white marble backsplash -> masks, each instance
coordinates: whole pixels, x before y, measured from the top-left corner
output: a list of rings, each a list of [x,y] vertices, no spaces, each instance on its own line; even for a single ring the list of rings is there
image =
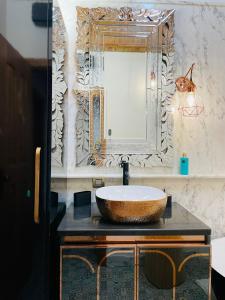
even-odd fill
[[[136,6],[157,7],[165,9],[175,9],[175,38],[176,60],[176,77],[184,75],[193,62],[197,63],[192,77],[198,88],[197,91],[205,107],[204,113],[198,118],[181,118],[178,113],[174,113],[174,145],[175,149],[174,162],[174,168],[165,172],[177,175],[179,158],[184,151],[188,154],[190,161],[190,174],[203,174],[207,175],[216,174],[225,175],[225,49],[225,0],[192,1],[172,0],[165,1],[161,0],[150,2],[145,0],[125,1],[68,0],[64,9],[65,25],[67,29],[68,55],[66,65],[68,85],[68,94],[65,100],[64,158],[64,167],[60,169],[53,169],[53,173],[73,174],[79,172],[75,166],[75,127],[74,123],[76,111],[75,103],[72,92],[75,80],[75,64],[74,59],[76,34],[75,30],[76,18],[75,9],[76,5],[85,6]],[[157,186],[163,188],[173,195],[173,199],[183,205],[213,229],[213,236],[225,236],[225,179],[217,177],[218,178],[192,178],[188,179],[170,178],[159,178],[131,179],[131,183]],[[52,179],[52,189],[60,192],[61,198],[66,198],[68,202],[72,201],[73,192],[92,189],[91,179],[58,179]],[[121,183],[120,179],[107,179],[105,184],[112,184]],[[144,172],[150,174],[158,171],[150,169]],[[90,170],[88,167],[81,172],[88,174]],[[58,0],[59,4],[66,1]]]

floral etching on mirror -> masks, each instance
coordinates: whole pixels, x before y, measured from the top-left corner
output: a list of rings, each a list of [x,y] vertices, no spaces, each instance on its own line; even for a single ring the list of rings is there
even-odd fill
[[[75,95],[77,103],[76,126],[76,156],[77,164],[80,165],[86,165],[88,164],[89,156],[89,96],[88,91],[77,91],[79,90],[75,91]]]
[[[52,155],[52,167],[61,167],[63,164],[62,153],[63,155],[63,129],[64,125],[63,112],[63,104],[64,96],[67,90],[67,86],[65,82],[64,75],[65,46],[65,30],[63,20],[60,9],[56,6],[53,11],[53,18],[52,51],[52,144],[51,149]]]
[[[174,15],[169,11],[161,11],[152,9],[148,10],[137,10],[130,8],[113,9],[111,8],[97,8],[91,9],[87,8],[77,7],[77,39],[76,62],[77,66],[76,81],[76,90],[75,95],[78,108],[78,114],[76,120],[76,125],[79,129],[76,133],[76,147],[77,166],[93,165],[100,166],[117,166],[123,160],[129,161],[131,165],[140,167],[159,166],[171,166],[173,154],[172,133],[172,118],[170,112],[171,100],[174,94],[175,89],[173,69],[174,61]],[[107,147],[103,138],[102,141],[104,148],[100,145],[99,149],[104,149],[104,153],[99,153],[98,157],[92,153],[93,148],[90,143],[90,133],[85,126],[81,127],[82,118],[85,118],[85,122],[90,128],[92,125],[92,120],[90,123],[90,111],[85,113],[81,109],[81,103],[80,92],[86,92],[90,102],[90,92],[92,88],[98,87],[104,91],[100,72],[102,60],[102,51],[95,58],[95,68],[93,68],[92,56],[90,51],[91,47],[91,36],[96,28],[92,25],[101,21],[105,22],[121,22],[133,22],[136,24],[144,23],[142,24],[160,25],[161,31],[161,51],[159,55],[160,65],[160,84],[156,95],[159,99],[158,112],[159,110],[158,125],[159,136],[157,144],[157,148],[154,152],[150,149],[141,153],[127,151],[125,152],[109,153],[105,150]],[[87,102],[87,99],[83,97],[83,101]]]

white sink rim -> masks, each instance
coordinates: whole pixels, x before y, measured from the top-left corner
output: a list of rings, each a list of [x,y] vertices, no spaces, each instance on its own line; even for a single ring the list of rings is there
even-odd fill
[[[166,198],[166,193],[165,193],[160,189],[153,187],[146,186],[130,185],[120,185],[116,186],[109,186],[100,188],[96,190],[96,197],[106,200],[111,201],[156,201],[161,200]]]

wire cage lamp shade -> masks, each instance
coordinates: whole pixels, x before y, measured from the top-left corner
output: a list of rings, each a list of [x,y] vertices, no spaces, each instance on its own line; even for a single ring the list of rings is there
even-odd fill
[[[196,117],[200,115],[203,111],[204,107],[200,102],[198,95],[196,93],[196,86],[193,81],[192,78],[192,74],[195,64],[192,64],[192,65],[185,76],[179,77],[176,81],[176,88],[182,95],[181,100],[178,107],[178,111],[185,117]],[[190,80],[188,77],[189,73],[190,75]]]

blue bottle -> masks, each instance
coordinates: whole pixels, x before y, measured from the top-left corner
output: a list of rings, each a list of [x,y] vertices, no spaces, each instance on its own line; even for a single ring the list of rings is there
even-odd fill
[[[183,175],[188,175],[189,173],[189,159],[186,155],[186,153],[183,153],[183,155],[180,159],[180,174]]]

